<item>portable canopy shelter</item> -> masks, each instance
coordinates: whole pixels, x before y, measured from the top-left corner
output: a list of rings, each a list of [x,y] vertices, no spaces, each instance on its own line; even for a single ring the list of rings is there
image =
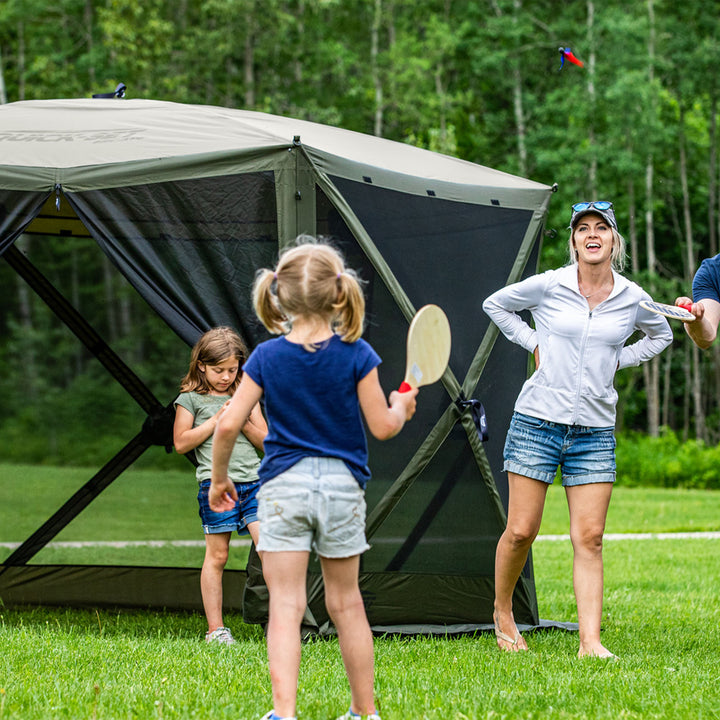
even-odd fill
[[[505,523],[506,483],[501,473],[503,441],[515,397],[527,371],[527,354],[503,340],[480,308],[482,300],[493,291],[534,271],[552,187],[415,147],[315,123],[254,112],[144,100],[80,99],[16,102],[0,108],[0,252],[125,387],[147,414],[147,421],[130,443],[5,560],[0,571],[0,599],[11,602],[199,607],[198,572],[193,569],[32,565],[33,556],[152,444],[170,444],[170,397],[159,401],[13,244],[22,232],[68,235],[89,234],[137,291],[181,338],[191,345],[203,330],[220,323],[235,326],[251,347],[268,336],[251,311],[250,289],[256,268],[273,265],[279,251],[302,232],[332,237],[367,283],[367,338],[384,360],[380,375],[390,391],[404,375],[404,337],[415,308],[435,302],[447,311],[453,332],[452,361],[440,383],[422,390],[416,416],[399,437],[384,444],[370,439],[371,480],[368,490],[368,533],[372,548],[363,556],[361,584],[371,624],[376,628],[463,630],[492,622],[494,549]],[[244,616],[248,622],[264,621],[264,597],[256,563],[250,563],[249,574],[229,572],[226,605],[233,608],[245,586]],[[516,590],[515,615],[521,625],[539,624],[531,561]],[[327,627],[318,564],[309,575],[309,615],[318,628]],[[478,429],[480,401],[488,416],[489,440],[483,444]]]

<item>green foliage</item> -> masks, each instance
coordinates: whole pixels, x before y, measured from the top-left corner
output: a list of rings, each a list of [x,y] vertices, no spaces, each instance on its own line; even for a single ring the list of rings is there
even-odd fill
[[[617,454],[617,467],[618,483],[630,487],[647,486],[675,488],[720,489],[720,447],[707,445],[701,441],[693,439],[682,442],[675,433],[665,428],[658,438],[636,433],[624,435],[618,439]]]
[[[570,2],[561,7],[549,0],[342,0],[64,0],[6,0],[0,4],[0,81],[9,102],[37,98],[84,97],[127,83],[127,97],[230,106],[298,117],[407,142],[559,187],[550,204],[540,269],[565,263],[570,203],[595,196],[613,200],[621,230],[630,244],[637,273],[632,277],[663,302],[690,291],[690,278],[699,260],[717,251],[718,168],[711,165],[719,141],[713,130],[720,92],[716,69],[720,55],[716,3],[711,0],[596,3]],[[89,356],[32,297],[24,303],[16,278],[0,262],[0,393],[6,401],[0,428],[12,441],[11,456],[50,462],[70,460],[64,446],[93,429],[83,462],[104,461],[102,448],[121,447],[144,417],[101,381]],[[126,284],[109,270],[92,243],[66,238],[60,243],[35,238],[25,250],[164,403],[171,401],[188,350],[163,328]],[[662,422],[683,437],[694,434],[690,343],[677,325],[673,350],[662,354]],[[641,368],[618,373],[620,431],[647,429],[647,396]],[[718,354],[705,353],[700,358],[707,440],[720,441]],[[647,274],[647,211],[651,211],[657,268]],[[559,66],[559,46],[571,46],[586,67]],[[687,209],[679,175],[681,138],[690,180]],[[647,197],[645,181],[652,168],[652,195]],[[688,262],[687,244],[691,234],[695,256]]]

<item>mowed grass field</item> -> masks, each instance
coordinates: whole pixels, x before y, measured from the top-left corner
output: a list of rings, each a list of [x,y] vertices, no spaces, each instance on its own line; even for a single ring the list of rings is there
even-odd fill
[[[697,537],[606,540],[603,642],[620,657],[616,662],[576,658],[577,634],[555,630],[528,634],[529,654],[500,654],[490,633],[456,638],[376,638],[377,699],[384,719],[440,718],[720,718],[720,651],[716,638],[720,618],[720,539]],[[213,647],[203,644],[204,619],[200,614],[160,611],[0,607],[0,720],[167,718],[259,718],[272,707],[262,627],[244,625],[239,615],[225,617],[239,642],[233,647]],[[191,473],[133,473],[107,490],[58,540],[134,540],[139,526],[144,536],[168,540],[200,539]],[[660,533],[720,530],[720,492],[617,488],[611,504],[607,533]],[[0,542],[21,541],[90,475],[78,470],[0,466]],[[304,645],[298,699],[299,719],[332,720],[347,709],[349,698],[336,640],[315,640]],[[560,621],[576,621],[571,575],[572,558],[569,540],[538,541],[533,551],[540,617]],[[563,490],[551,487],[541,534],[556,535],[568,532]],[[56,549],[65,562],[114,562],[103,555],[109,548]],[[165,547],[152,552],[192,552],[181,564],[201,564],[202,549]],[[240,566],[242,548],[233,551]]]

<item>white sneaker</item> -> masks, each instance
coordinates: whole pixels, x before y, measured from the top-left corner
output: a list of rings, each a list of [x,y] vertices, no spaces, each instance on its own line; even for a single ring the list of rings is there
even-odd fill
[[[367,720],[381,720],[380,715],[375,713],[365,716],[362,716],[359,714],[354,713],[350,708],[345,714],[336,720],[362,720],[363,717]]]
[[[207,632],[205,636],[205,641],[209,643],[217,642],[217,643],[229,645],[235,644],[236,642],[229,628],[222,626],[211,632]]]
[[[263,720],[296,720],[296,717],[284,718],[279,717],[274,714],[274,710],[272,710],[269,712],[260,719]]]

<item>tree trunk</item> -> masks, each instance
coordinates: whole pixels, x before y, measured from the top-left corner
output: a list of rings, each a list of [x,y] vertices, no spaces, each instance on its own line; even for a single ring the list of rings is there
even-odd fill
[[[22,359],[24,382],[30,405],[38,400],[38,361],[35,349],[33,326],[34,326],[31,294],[28,285],[17,273],[15,277],[16,281],[19,322],[22,329],[22,339],[23,355]],[[29,236],[22,235],[14,245],[30,259],[31,253],[31,242]]]
[[[654,277],[656,273],[657,265],[654,231],[654,213],[653,209],[654,199],[654,160],[652,155],[648,154],[646,162],[645,185],[646,250],[647,258],[647,266],[650,278],[648,292],[653,296],[655,291]],[[643,374],[646,388],[647,406],[646,410],[648,434],[656,438],[659,434],[659,410],[660,404],[659,381],[659,358],[656,357],[643,365]],[[648,0],[649,31],[648,38],[648,78],[651,88],[654,78],[655,30],[653,0]]]
[[[86,0],[84,12],[84,21],[87,50],[87,56],[92,59],[88,71],[88,76],[91,87],[95,87],[96,79],[96,73],[94,61],[94,46],[93,23],[93,7],[92,0]]]
[[[244,99],[244,105],[246,109],[252,109],[255,105],[255,84],[254,61],[254,3],[249,6],[246,15],[245,38],[244,53],[244,84],[245,88]]]
[[[517,142],[517,149],[520,175],[526,178],[528,165],[527,154],[527,132],[523,101],[522,86],[522,75],[519,60],[514,58],[513,63],[513,100]],[[514,13],[513,20],[516,25],[519,17],[522,10],[522,4],[521,0],[514,0]]]
[[[587,0],[587,45],[589,49],[587,80],[588,106],[594,109],[596,102],[595,82],[594,84],[596,61],[594,39],[595,38],[594,17],[594,4],[593,0]],[[594,149],[590,160],[588,177],[589,185],[588,191],[591,198],[597,198],[597,172],[598,164],[596,152]],[[594,123],[589,118],[588,131],[588,140],[591,148],[596,148],[596,140]]]
[[[383,131],[383,114],[384,110],[383,89],[378,59],[379,57],[379,37],[382,18],[382,0],[375,0],[373,20],[371,27],[371,63],[372,79],[374,87],[374,115],[373,134],[378,137],[382,137]]]
[[[717,95],[713,92],[711,99],[709,138],[709,157],[708,180],[708,230],[710,254],[711,257],[717,254],[717,242],[716,207],[717,197],[716,193],[717,181]]]
[[[687,287],[691,285],[694,269],[696,264],[692,228],[688,179],[687,162],[685,143],[684,120],[685,116],[684,108],[680,105],[679,128],[680,176],[682,190],[684,235],[686,247],[685,262],[685,278]],[[692,386],[693,404],[695,419],[695,430],[696,438],[707,441],[701,383],[700,353],[697,347],[693,343],[692,360]]]
[[[18,23],[18,54],[17,58],[18,88],[18,100],[22,101],[25,100],[25,46],[24,23],[20,20]]]
[[[633,179],[628,179],[628,202],[629,224],[629,241],[630,249],[631,271],[636,277],[640,270],[639,259],[636,214],[636,203]]]
[[[115,296],[114,279],[114,267],[107,256],[103,252],[102,257],[103,283],[106,307],[106,319],[108,330],[108,338],[111,344],[116,342],[119,337],[119,332],[117,315],[118,309],[118,301]]]
[[[7,102],[6,88],[4,78],[3,66],[2,57],[2,49],[0,46],[0,104],[6,104]]]

